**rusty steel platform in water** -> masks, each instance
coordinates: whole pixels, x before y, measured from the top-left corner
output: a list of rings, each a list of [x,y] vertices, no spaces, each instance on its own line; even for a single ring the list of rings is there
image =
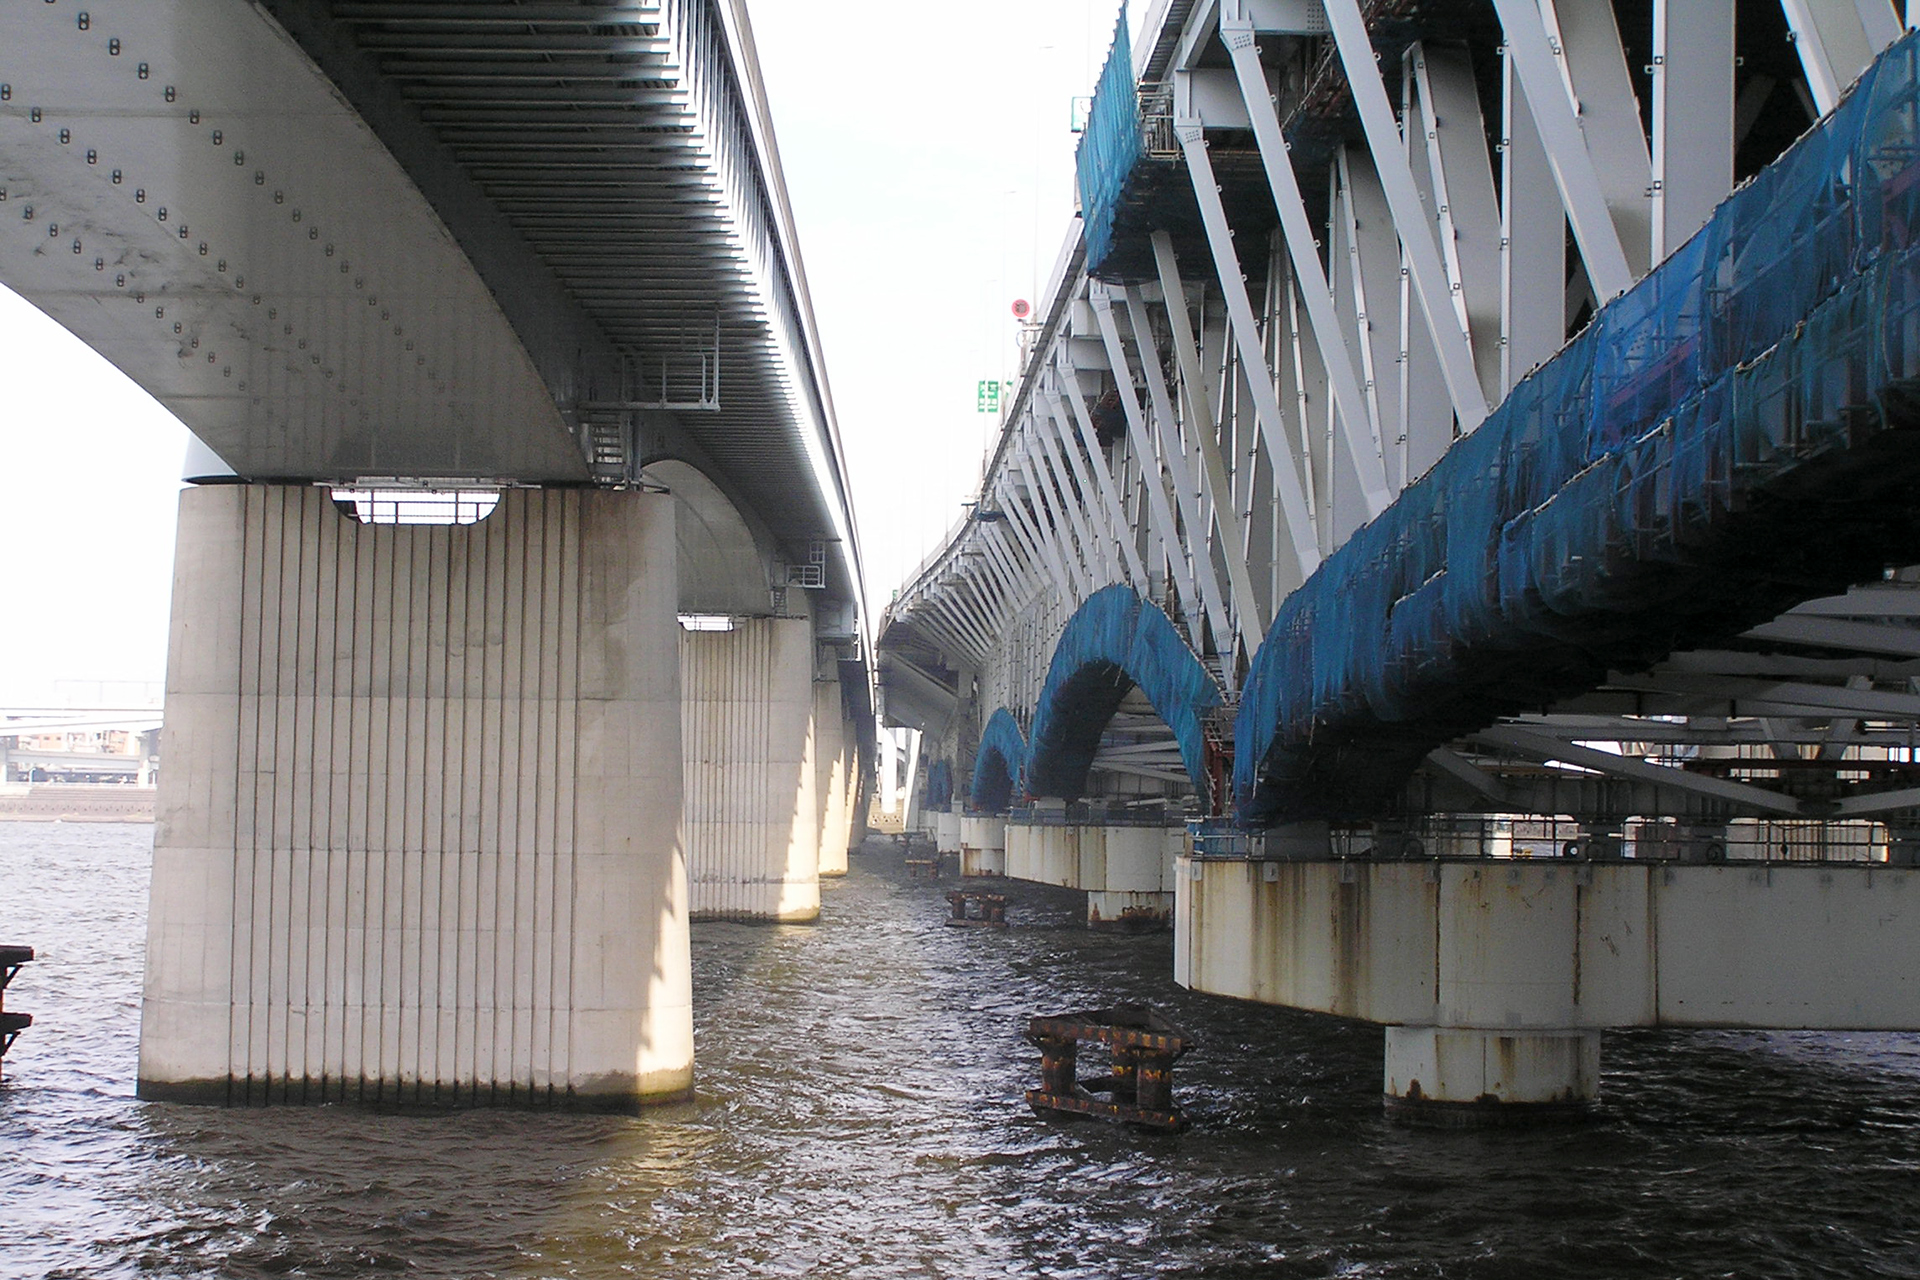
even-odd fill
[[[1167,1132],[1177,1132],[1187,1127],[1187,1118],[1173,1102],[1172,1065],[1196,1046],[1192,1037],[1147,1005],[1131,1005],[1030,1018],[1025,1038],[1041,1050],[1041,1087],[1026,1092],[1026,1099],[1037,1114],[1050,1112],[1098,1117]],[[1081,1080],[1077,1075],[1081,1044],[1104,1045],[1112,1055],[1109,1075]]]
[[[34,948],[15,945],[0,945],[0,1059],[3,1059],[21,1031],[33,1023],[32,1015],[19,1012],[9,1012],[4,1009],[5,991],[22,965],[35,959]]]
[[[1003,894],[971,890],[951,890],[945,896],[952,909],[951,917],[945,922],[950,926],[963,927],[969,926],[1005,928],[1007,923],[1005,917],[1007,897]]]

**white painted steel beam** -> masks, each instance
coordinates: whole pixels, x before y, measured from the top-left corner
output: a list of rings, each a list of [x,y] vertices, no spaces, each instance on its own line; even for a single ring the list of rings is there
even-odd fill
[[[1161,456],[1171,476],[1175,497],[1183,519],[1183,546],[1219,646],[1229,652],[1233,644],[1233,632],[1222,587],[1210,544],[1212,522],[1201,514],[1199,484],[1181,434],[1143,303],[1136,289],[1127,286],[1124,296],[1140,365],[1148,390]],[[1106,324],[1111,324],[1111,312],[1108,308]]]
[[[1031,508],[1017,493],[1009,493],[1001,506],[1011,514],[1014,527],[1027,546],[1030,555],[1037,555],[1047,567],[1062,597],[1076,605],[1085,598],[1086,592],[1076,563],[1071,571],[1049,530],[1041,528],[1039,518],[1045,511],[1042,482],[1034,465],[1030,448],[1023,437],[1016,455],[1017,466],[1026,478],[1035,506]]]
[[[1199,349],[1187,310],[1184,292],[1169,233],[1155,230],[1150,239],[1191,419],[1188,434],[1201,459],[1208,498],[1219,534],[1213,548],[1220,554],[1231,588],[1235,615],[1245,648],[1250,653],[1266,630],[1267,618],[1254,591],[1244,551],[1244,529],[1233,508],[1231,476],[1214,435],[1215,413],[1199,361]],[[1136,314],[1129,310],[1137,335],[1144,332],[1144,306]],[[1130,289],[1130,305],[1137,300]]]
[[[1036,421],[1044,420],[1038,432],[1041,445],[1054,469],[1061,500],[1068,505],[1068,513],[1080,541],[1094,588],[1123,580],[1120,563],[1116,555],[1116,541],[1108,527],[1108,516],[1068,424],[1067,415],[1056,392],[1042,385]],[[1069,490],[1069,475],[1079,497]]]
[[[1351,348],[1333,310],[1330,290],[1317,245],[1256,48],[1250,19],[1222,20],[1222,35],[1231,56],[1280,221],[1284,238],[1329,379],[1342,439],[1358,477],[1369,520],[1383,511],[1392,498],[1386,476],[1382,441],[1376,415],[1370,415]],[[1242,360],[1272,377],[1267,360],[1250,360],[1242,347]],[[1268,431],[1269,449],[1274,450],[1275,432]],[[1273,452],[1276,470],[1284,453]]]
[[[1261,375],[1247,379],[1257,419],[1267,445],[1286,530],[1301,582],[1310,576],[1320,561],[1318,545],[1301,481],[1298,462],[1288,444],[1268,365],[1210,160],[1202,126],[1197,120],[1177,120],[1175,127],[1186,161],[1227,309],[1231,333],[1243,365]]]
[[[1562,71],[1560,39],[1549,35],[1538,0],[1493,0],[1527,103],[1540,136],[1576,240],[1597,294],[1603,302],[1628,290],[1637,278],[1614,222],[1594,154],[1588,150],[1578,109]]]
[[[1130,578],[1138,591],[1145,593],[1148,589],[1148,576],[1137,547],[1113,478],[1108,458],[1089,415],[1084,392],[1071,363],[1062,362],[1057,371],[1062,384],[1063,396],[1078,431],[1097,490],[1110,524],[1110,532],[1119,549]]]
[[[1398,360],[1392,349],[1381,350],[1377,344],[1384,341],[1384,329],[1376,325],[1375,306],[1385,307],[1387,297],[1396,291],[1400,245],[1368,154],[1355,147],[1341,147],[1334,160],[1334,226],[1339,233],[1334,262],[1344,262],[1354,341],[1358,352],[1370,430],[1394,460],[1386,481],[1396,491],[1407,483],[1405,437],[1396,431],[1390,440],[1381,404],[1380,366]],[[1297,369],[1296,380],[1305,382]]]
[[[1198,625],[1203,605],[1190,560],[1181,541],[1160,471],[1160,454],[1149,431],[1133,380],[1129,363],[1114,320],[1108,287],[1096,283],[1091,287],[1090,300],[1114,374],[1116,389],[1128,426],[1130,439],[1139,464],[1148,508],[1150,531],[1175,580],[1176,588],[1198,649]]]
[[[1900,23],[1890,5],[1881,0],[1782,0],[1782,7],[1816,106],[1822,116],[1832,110],[1847,87],[1855,80],[1878,53],[1899,36]]]
[[[1869,623],[1833,618],[1807,617],[1789,615],[1745,632],[1746,638],[1820,646],[1907,657],[1920,657],[1920,628]]]
[[[1095,549],[1087,545],[1088,536],[1082,527],[1076,505],[1069,502],[1064,491],[1064,468],[1048,445],[1046,430],[1040,426],[1037,413],[1028,419],[1031,430],[1024,437],[1028,470],[1047,520],[1040,532],[1047,537],[1075,580],[1077,599],[1084,599],[1094,591],[1096,577],[1102,577]]]
[[[1419,300],[1462,431],[1472,431],[1487,415],[1489,407],[1476,370],[1470,337],[1454,304],[1445,267],[1404,151],[1402,135],[1387,95],[1358,0],[1326,0],[1326,12],[1378,173],[1404,249],[1412,287]]]
[[[1432,215],[1458,323],[1470,337],[1471,353],[1487,403],[1501,399],[1499,338],[1500,330],[1500,213],[1473,67],[1465,48],[1416,44],[1408,50],[1412,76],[1423,106],[1424,146],[1433,194]]]
[[[1501,186],[1502,394],[1563,346],[1565,325],[1565,214],[1552,167],[1517,76],[1511,51],[1503,55],[1502,181]]]
[[[1716,205],[1730,193],[1733,183],[1734,128],[1735,0],[1655,0],[1653,17],[1652,258],[1657,263],[1704,226]]]
[[[1515,727],[1501,726],[1469,735],[1476,742],[1509,750],[1544,761],[1560,761],[1604,773],[1648,782],[1661,787],[1702,795],[1767,812],[1796,815],[1801,812],[1798,800],[1762,788],[1689,772],[1591,748]]]

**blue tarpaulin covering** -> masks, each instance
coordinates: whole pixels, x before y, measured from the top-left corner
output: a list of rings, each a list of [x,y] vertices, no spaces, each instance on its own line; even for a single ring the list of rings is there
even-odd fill
[[[1430,749],[1499,718],[1595,687],[1609,670],[1639,670],[1678,649],[1723,641],[1801,601],[1920,558],[1920,278],[1920,140],[1914,35],[1887,51],[1828,119],[1722,204],[1707,226],[1511,393],[1489,419],[1332,556],[1283,605],[1252,662],[1236,718],[1235,802],[1242,823],[1380,815]]]
[[[1186,770],[1201,794],[1207,794],[1203,714],[1221,701],[1221,689],[1163,612],[1127,587],[1115,584],[1092,594],[1069,620],[1057,644],[1035,712],[1026,765],[1026,788],[1031,795],[1076,798],[1084,792],[1087,774],[1103,733],[1125,695],[1137,685],[1175,735]]]
[[[947,811],[951,805],[953,785],[953,767],[947,759],[937,759],[929,768],[925,792],[924,806],[929,810]]]
[[[1025,737],[1011,712],[1003,707],[994,712],[983,731],[975,761],[969,792],[969,803],[977,812],[1004,813],[1019,790],[1026,763],[1027,747]]]
[[[1076,174],[1084,226],[1084,243],[1089,271],[1097,271],[1112,248],[1115,216],[1135,167],[1146,154],[1126,14],[1122,5],[1114,36],[1076,152]]]

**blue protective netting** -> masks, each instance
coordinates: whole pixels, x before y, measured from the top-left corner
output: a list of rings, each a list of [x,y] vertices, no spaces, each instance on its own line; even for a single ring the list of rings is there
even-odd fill
[[[1916,42],[1910,35],[1883,54],[1830,117],[1721,205],[1707,226],[1511,393],[1491,417],[1334,554],[1284,603],[1252,662],[1236,718],[1235,797],[1239,820],[1254,827],[1299,817],[1373,817],[1389,806],[1428,750],[1498,718],[1595,687],[1609,670],[1638,670],[1678,649],[1722,641],[1798,602],[1920,557],[1920,404],[1912,381],[1920,366],[1920,116],[1916,116]]]
[[[1003,813],[1019,791],[1027,753],[1026,739],[1012,713],[1003,707],[993,713],[983,731],[975,760],[969,792],[969,805],[978,812]]]
[[[951,806],[953,787],[953,769],[949,760],[939,759],[933,762],[929,769],[926,783],[924,805],[928,810],[945,811]]]
[[[1175,735],[1186,770],[1200,794],[1207,794],[1203,713],[1221,702],[1221,689],[1163,612],[1124,585],[1114,585],[1092,594],[1068,621],[1055,649],[1035,712],[1027,753],[1026,788],[1031,795],[1076,798],[1083,793],[1089,768],[1105,728],[1128,691],[1137,685]]]
[[[1086,259],[1091,272],[1104,262],[1112,246],[1115,217],[1129,179],[1145,152],[1129,34],[1123,3],[1108,58],[1099,79],[1087,121],[1076,150],[1076,172],[1083,221]]]

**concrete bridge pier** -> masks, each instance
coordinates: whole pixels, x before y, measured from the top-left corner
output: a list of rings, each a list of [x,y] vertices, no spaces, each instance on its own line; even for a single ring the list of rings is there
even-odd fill
[[[858,792],[858,758],[854,743],[854,730],[846,718],[841,684],[836,672],[825,679],[815,675],[813,716],[817,770],[816,793],[821,811],[817,875],[821,877],[846,876],[856,817],[855,803]]]
[[[1385,1062],[1383,1092],[1389,1110],[1414,1123],[1467,1126],[1572,1117],[1598,1097],[1601,1032],[1594,1030],[1546,1031],[1391,1025],[1385,1029]]]
[[[1175,858],[1184,840],[1184,831],[1157,826],[1057,823],[1028,823],[1009,821],[1004,828],[1006,876],[1087,892],[1087,920],[1090,927],[1153,928],[1164,926],[1171,920],[1175,899],[1171,882]]]
[[[695,918],[804,922],[818,918],[823,813],[817,733],[813,624],[808,617],[739,618],[729,630],[683,630],[680,645],[686,749],[686,806],[684,837],[692,878],[692,911]]]
[[[1003,876],[1007,873],[1006,848],[1007,819],[998,816],[965,814],[961,819],[960,845],[961,849],[961,875],[970,877]]]
[[[1385,1026],[1384,1094],[1391,1111],[1438,1123],[1509,1123],[1563,1115],[1597,1098],[1601,1031],[1632,1026],[1911,1031],[1920,1021],[1920,931],[1914,927],[1920,872],[1888,863],[1519,858],[1364,860],[1185,857],[1178,862],[1175,945],[1175,980],[1191,989],[1373,1022]]]
[[[641,491],[509,490],[475,525],[361,525],[315,485],[232,485],[190,488],[181,495],[167,686],[168,764],[160,780],[138,1076],[142,1097],[219,1103],[370,1102],[385,1105],[524,1105],[619,1109],[687,1094],[693,1083],[687,881],[678,832],[682,797],[674,521],[670,499]]]

